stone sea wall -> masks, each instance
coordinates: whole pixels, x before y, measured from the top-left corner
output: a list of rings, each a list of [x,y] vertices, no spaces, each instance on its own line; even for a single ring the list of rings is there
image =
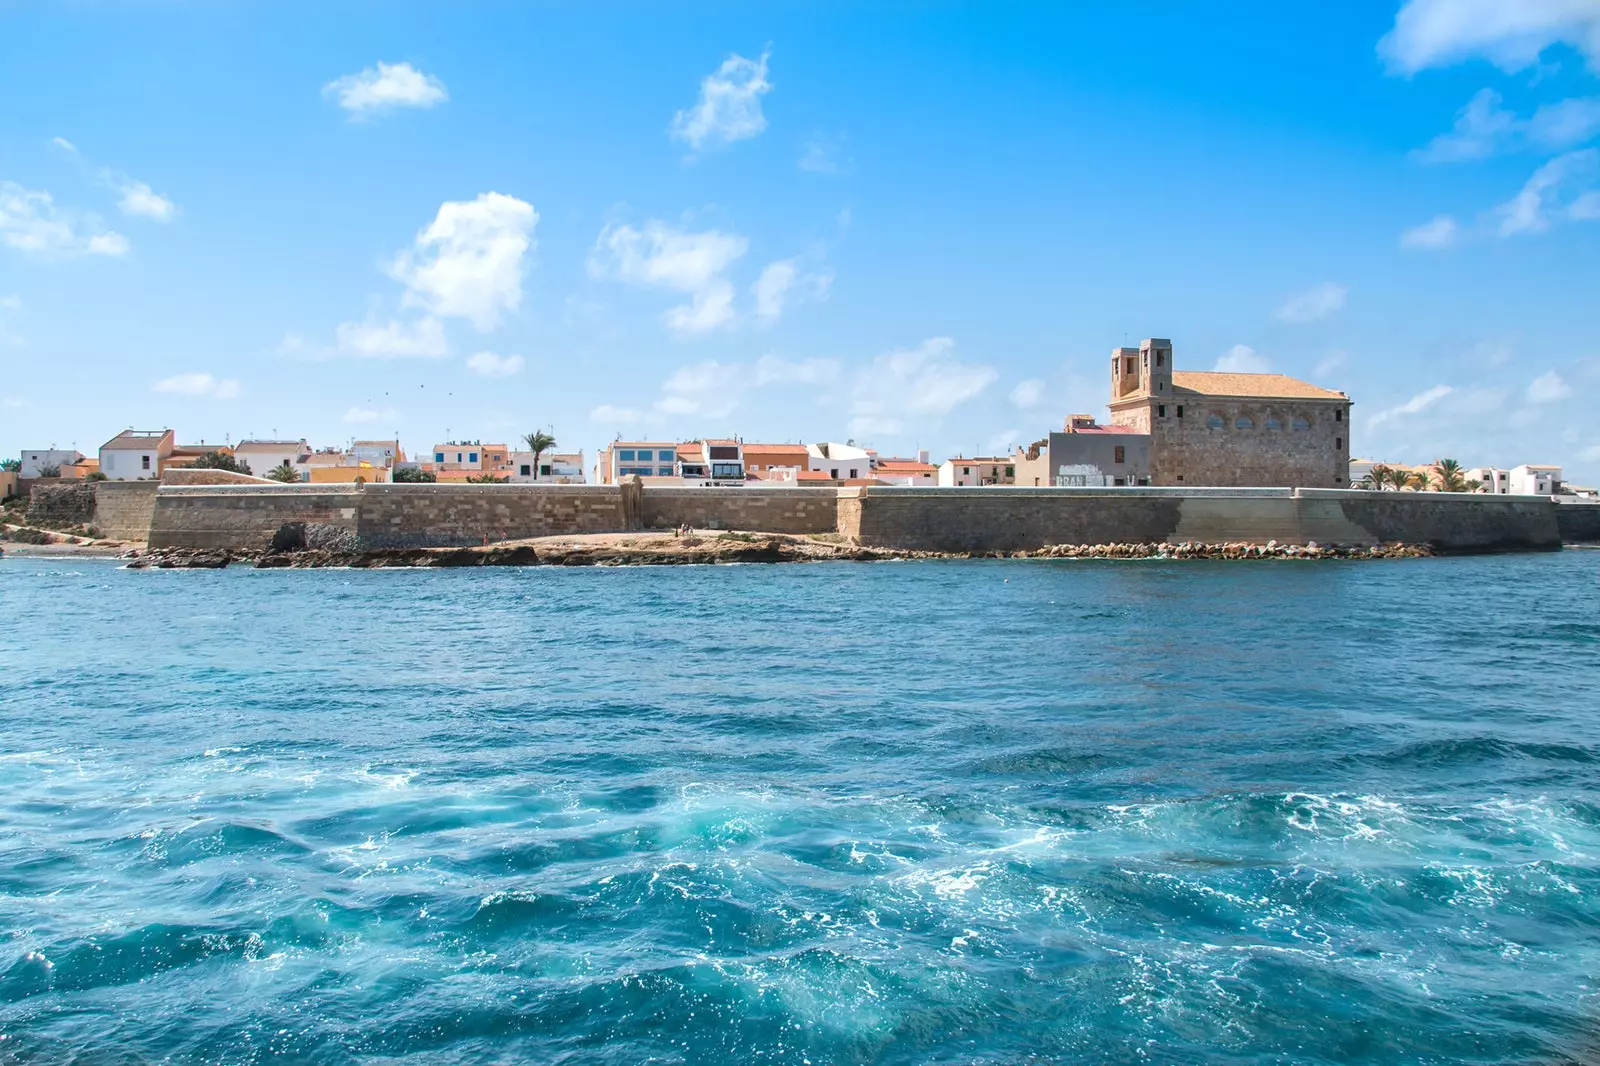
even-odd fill
[[[103,536],[120,540],[145,540],[150,532],[159,484],[154,481],[106,482],[95,483],[95,513],[94,524]]]
[[[150,547],[263,549],[283,524],[300,523],[345,533],[366,548],[458,547],[547,535],[689,527],[796,534],[831,534],[870,547],[947,552],[1031,551],[1051,545],[1151,543],[1369,545],[1400,542],[1427,546],[1438,552],[1552,549],[1566,539],[1600,541],[1600,505],[1558,505],[1545,498],[1318,489],[1022,488],[790,488],[664,489],[621,486],[401,484],[160,486],[150,483],[101,483],[96,523],[122,539],[143,539],[135,493],[144,493]],[[104,516],[119,512],[115,534]]]

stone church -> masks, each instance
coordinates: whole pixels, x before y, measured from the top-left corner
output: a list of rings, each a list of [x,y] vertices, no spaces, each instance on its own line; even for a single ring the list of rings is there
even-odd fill
[[[1112,351],[1110,417],[1111,427],[1149,436],[1149,484],[1160,486],[1277,486],[1347,488],[1351,399],[1344,393],[1326,389],[1281,374],[1175,371],[1170,339],[1149,338],[1137,348],[1120,347]]]

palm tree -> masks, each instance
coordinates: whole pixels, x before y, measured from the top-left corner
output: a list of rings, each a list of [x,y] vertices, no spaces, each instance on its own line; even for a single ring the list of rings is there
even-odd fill
[[[1390,476],[1390,468],[1384,464],[1379,463],[1373,465],[1364,479],[1365,484],[1370,488],[1378,491],[1382,491]]]
[[[534,455],[533,472],[534,481],[538,479],[540,457],[543,452],[556,446],[556,440],[552,435],[544,431],[536,431],[526,435],[522,438]]]
[[[1455,459],[1437,459],[1431,469],[1441,492],[1466,492],[1471,490],[1460,465]]]
[[[1410,471],[1399,467],[1386,468],[1386,477],[1397,492],[1410,486],[1412,476]]]
[[[1408,476],[1408,484],[1416,491],[1432,491],[1434,487],[1432,479],[1426,468],[1411,471]]]
[[[272,480],[283,483],[298,483],[301,479],[299,473],[295,471],[289,462],[286,460],[267,472],[266,477]]]
[[[469,476],[465,479],[467,483],[480,484],[499,484],[504,483],[508,479],[500,477],[490,472],[486,472],[478,475]]]

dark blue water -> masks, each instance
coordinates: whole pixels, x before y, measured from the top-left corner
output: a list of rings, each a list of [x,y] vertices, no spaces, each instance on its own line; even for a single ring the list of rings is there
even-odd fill
[[[102,562],[0,560],[0,1061],[101,1062],[1037,1063],[1069,1061],[1366,1063],[1595,1061],[1600,1042],[1600,553],[1358,563],[914,563],[574,570],[130,572]]]

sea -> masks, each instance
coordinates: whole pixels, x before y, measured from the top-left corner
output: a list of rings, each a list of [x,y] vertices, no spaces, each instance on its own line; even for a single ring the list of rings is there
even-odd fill
[[[630,568],[134,571],[100,559],[0,559],[0,1062],[9,1063],[1204,1063],[1596,1063],[1600,1046],[1600,552],[1388,561],[940,561]]]

